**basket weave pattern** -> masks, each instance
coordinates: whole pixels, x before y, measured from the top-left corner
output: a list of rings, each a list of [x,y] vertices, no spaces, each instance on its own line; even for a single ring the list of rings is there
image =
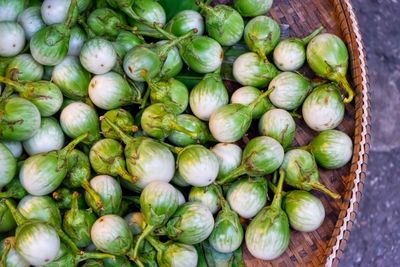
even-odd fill
[[[363,188],[363,184],[366,174],[370,137],[370,99],[365,52],[357,20],[350,0],[275,0],[269,15],[282,24],[289,24],[290,36],[304,37],[322,24],[328,32],[336,34],[344,40],[348,48],[350,56],[350,71],[349,80],[356,93],[355,101],[351,104],[346,106],[346,114],[344,120],[338,129],[345,132],[353,138],[354,148],[352,161],[344,167],[337,170],[320,170],[320,181],[342,196],[342,200],[336,201],[318,192],[314,192],[322,201],[326,210],[326,217],[322,226],[317,230],[311,233],[303,233],[292,231],[289,249],[280,257],[273,261],[263,261],[253,258],[248,250],[244,247],[244,258],[247,266],[338,266],[339,260],[342,255],[358,210]],[[298,145],[306,145],[316,133],[309,129],[302,120],[296,120],[297,127],[295,140]],[[300,70],[309,76],[310,72],[307,68]],[[214,1],[224,3],[232,2],[227,0]],[[230,83],[229,90],[234,90]],[[245,136],[244,141],[249,141]]]

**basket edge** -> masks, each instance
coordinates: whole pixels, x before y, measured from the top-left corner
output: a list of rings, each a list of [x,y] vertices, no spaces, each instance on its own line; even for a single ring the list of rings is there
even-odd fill
[[[366,53],[364,47],[361,33],[351,0],[334,0],[335,7],[344,15],[340,23],[343,31],[343,26],[354,30],[344,37],[348,43],[355,42],[356,44],[361,72],[361,94],[359,100],[361,104],[362,113],[359,119],[356,118],[356,127],[361,129],[361,139],[359,143],[359,151],[355,144],[353,153],[357,160],[352,163],[356,165],[356,169],[352,176],[354,183],[351,189],[351,197],[349,200],[348,206],[343,215],[343,217],[339,215],[339,219],[335,227],[334,232],[338,230],[340,232],[336,235],[333,235],[328,244],[327,252],[321,265],[330,266],[338,266],[341,257],[347,244],[354,221],[358,212],[359,204],[362,194],[363,185],[366,174],[366,168],[368,161],[368,155],[370,144],[370,120],[371,116],[370,109],[370,98],[368,72],[366,57]],[[352,69],[353,78],[355,76],[354,69]],[[353,49],[349,52],[353,54]]]

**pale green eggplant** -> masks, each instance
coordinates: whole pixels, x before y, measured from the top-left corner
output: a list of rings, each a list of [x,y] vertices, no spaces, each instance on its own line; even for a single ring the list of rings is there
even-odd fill
[[[194,246],[171,241],[164,243],[159,242],[159,241],[152,237],[148,237],[147,240],[157,251],[157,261],[159,266],[178,267],[196,267],[198,262],[198,255],[196,250]]]
[[[107,40],[102,38],[97,37],[87,41],[83,46],[80,53],[80,61],[82,65],[85,69],[91,73],[96,74],[105,74],[113,69],[117,62],[117,54],[111,42]]]
[[[184,133],[178,131],[174,131],[168,136],[168,140],[173,144],[182,147],[197,143],[204,144],[209,141],[213,141],[214,140],[206,124],[193,115],[187,114],[181,114],[177,116],[177,124],[183,127],[189,131],[193,132],[197,134],[197,139],[194,139]]]
[[[133,238],[128,226],[124,219],[116,215],[105,215],[96,220],[91,229],[90,235],[92,240],[94,244],[98,250],[118,256],[122,256],[128,253],[131,248],[133,242]]]
[[[348,163],[351,159],[353,154],[353,143],[350,137],[345,133],[340,131],[334,130],[328,130],[322,132],[313,139],[310,144],[310,150],[315,158],[317,163],[322,167],[328,169],[334,169],[342,167]]]
[[[211,7],[200,1],[197,2],[201,9],[201,13],[205,16],[205,24],[207,32],[210,37],[214,39],[218,42],[223,46],[231,46],[239,42],[243,35],[244,27],[244,23],[243,19],[239,13],[233,8],[229,6],[221,4]]]
[[[87,19],[87,23],[88,27],[92,30],[95,35],[98,36],[109,37],[114,38],[118,36],[118,32],[122,25],[126,25],[126,21],[123,15],[114,11],[114,10],[107,8],[99,8],[92,11],[89,15]]]
[[[282,205],[283,210],[285,211],[288,217],[289,221],[291,227],[296,230],[302,232],[311,232],[317,230],[322,224],[324,220],[325,216],[325,210],[323,205],[321,201],[310,193],[306,191],[299,190],[295,190],[289,192],[285,194]]]
[[[43,65],[47,65],[54,66],[62,62],[67,55],[68,51],[70,37],[74,14],[77,14],[76,0],[57,0],[57,2],[64,2],[59,5],[55,4],[43,3],[41,13],[42,13],[42,17],[46,24],[52,24],[45,27],[34,33],[30,41],[30,50],[33,57],[36,61]],[[50,14],[43,16],[44,11],[50,11],[50,13],[60,7],[66,15],[58,14],[60,15],[54,17]]]
[[[264,59],[257,54],[253,52],[249,52],[241,55],[237,58],[233,64],[233,75],[235,79],[239,83],[244,86],[263,87],[267,87],[269,83],[273,78],[279,74],[279,72],[274,65],[265,58]]]
[[[173,131],[176,131],[184,133],[192,138],[196,140],[199,139],[197,133],[187,130],[181,126],[177,122],[177,117],[175,114],[176,110],[164,104],[160,103],[156,103],[149,106],[143,111],[141,118],[141,126],[144,132],[151,137],[158,139],[162,139],[167,137],[172,134]]]
[[[20,54],[12,59],[9,63],[5,71],[5,77],[9,78],[15,81],[23,82],[27,82],[38,81],[42,79],[44,71],[43,66],[36,62],[30,54]]]
[[[7,206],[10,210],[18,226],[16,230],[16,236],[15,234],[16,244],[15,249],[29,265],[36,265],[40,266],[52,262],[58,256],[61,243],[59,235],[64,233],[57,228],[53,227],[50,223],[37,220],[28,220],[18,211],[10,200],[6,199],[5,202]]]
[[[106,175],[99,175],[92,178],[89,182],[91,187],[97,194],[100,198],[103,206],[99,207],[97,200],[92,197],[92,194],[89,194],[87,190],[85,193],[85,198],[86,202],[99,216],[103,216],[109,214],[114,214],[118,213],[121,205],[122,197],[122,190],[120,185],[117,180],[110,176]]]
[[[121,108],[119,109],[115,109],[107,111],[103,116],[103,117],[108,119],[110,120],[119,127],[124,132],[128,134],[128,135],[138,131],[138,127],[134,124],[134,120],[131,114],[127,111]],[[101,132],[102,134],[105,138],[109,138],[117,140],[119,140],[119,136],[107,122],[104,118],[100,124],[101,128]]]
[[[3,201],[0,201],[0,233],[3,233],[8,232],[16,228],[17,225],[10,210],[9,209]],[[15,202],[13,200],[9,200],[13,203]]]
[[[283,109],[272,109],[264,114],[261,118],[259,122],[258,129],[259,127],[259,133],[262,135],[271,137],[278,141],[282,146],[283,148],[287,148],[293,141],[295,136],[296,124],[290,113]]]
[[[28,267],[30,266],[15,249],[16,243],[15,236],[11,236],[4,239],[0,242],[0,253],[2,261],[0,262],[5,265],[3,266],[18,267]]]
[[[127,172],[126,167],[125,159],[123,156],[123,148],[121,144],[117,141],[113,139],[101,139],[94,144],[91,148],[89,153],[90,163],[94,171],[99,174],[104,174],[114,176],[119,176],[127,181],[131,183],[135,183],[136,178]]]
[[[25,160],[20,171],[19,176],[21,183],[26,191],[28,191],[31,195],[40,196],[46,195],[52,192],[60,185],[67,174],[68,169],[67,162],[68,157],[71,152],[78,143],[87,138],[88,134],[85,133],[72,141],[66,146],[63,149],[34,155]]]
[[[333,34],[326,33],[320,34],[311,40],[307,47],[306,55],[308,64],[315,74],[323,78],[336,82],[346,91],[347,95],[343,100],[344,103],[350,103],[354,97],[354,92],[346,77],[349,61],[349,55],[345,43],[340,38]]]
[[[251,51],[257,53],[260,57],[265,58],[270,52],[274,50],[275,46],[278,44],[280,36],[280,28],[277,22],[271,18],[266,16],[257,16],[249,21],[246,26],[244,30],[244,39],[247,46]]]
[[[207,186],[214,182],[218,175],[219,169],[219,165],[218,160],[215,154],[211,151],[205,147],[201,145],[192,145],[184,147],[178,154],[177,161],[178,170],[180,174],[185,181],[189,184],[193,186]]]
[[[133,253],[134,259],[138,255],[139,247],[145,238],[152,233],[154,229],[163,226],[174,213],[177,209],[179,205],[178,195],[177,191],[173,186],[166,182],[156,181],[148,184],[143,190],[140,196],[140,206],[146,225],[136,242]]]
[[[4,100],[0,102],[0,139],[10,141],[23,141],[28,139],[34,135],[39,130],[41,121],[40,113],[37,107],[29,101],[23,98],[17,97],[12,97]]]
[[[288,151],[285,155],[281,168],[281,170],[285,172],[286,176],[285,178],[285,182],[293,187],[307,191],[314,189],[322,192],[326,194],[335,199],[340,199],[341,196],[333,192],[327,188],[319,182],[319,174],[317,166],[313,155],[307,151],[300,149],[293,149]]]
[[[179,44],[180,54],[185,63],[194,71],[200,73],[210,73],[215,71],[221,67],[224,58],[224,54],[223,50],[221,46],[218,42],[211,38],[206,36],[193,36],[191,40],[187,40],[181,44]]]
[[[227,192],[226,198],[232,210],[239,214],[242,218],[250,219],[258,214],[258,213],[265,205],[268,198],[268,188],[266,179],[262,177],[245,177],[233,183],[229,188]]]
[[[175,160],[171,151],[164,145],[148,137],[137,137],[135,138],[127,135],[116,125],[107,118],[105,119],[117,133],[126,146],[124,151],[128,172],[137,178],[136,183],[131,186],[132,190],[137,191],[141,191],[148,183],[155,181],[160,181],[169,182],[175,174]]]
[[[232,94],[231,99],[231,103],[237,103],[245,105],[248,105],[263,93],[258,89],[254,87],[250,86],[246,86],[244,87],[239,88]],[[269,110],[273,109],[274,107],[268,98],[264,98],[254,107],[252,115],[253,119],[259,119],[263,114]],[[274,92],[272,91],[270,95]]]
[[[0,181],[0,188],[4,187],[5,186],[13,179],[17,172],[17,162],[10,150],[2,143],[0,143],[0,174],[1,172]]]
[[[19,201],[17,208],[20,213],[28,220],[36,220],[49,223],[55,227],[61,227],[62,222],[62,218],[59,210],[55,202],[51,197],[47,196],[36,196],[28,195],[23,198]]]
[[[206,74],[200,82],[191,90],[189,100],[191,110],[195,116],[204,121],[208,121],[212,113],[219,108],[224,105],[228,104],[229,98],[227,90],[224,84],[218,71],[216,73],[212,73]]]
[[[47,118],[41,118],[41,125],[39,129],[35,134],[35,135],[28,139],[23,142],[23,146],[25,151],[31,156],[36,154],[49,152],[54,150],[58,150],[62,148],[64,144],[65,137],[60,125],[56,119],[51,117]]]
[[[78,205],[78,201],[79,193],[74,192],[72,198],[71,209],[65,212],[63,219],[63,228],[66,233],[78,247],[82,248],[87,246],[91,244],[90,231],[93,225],[97,218],[90,209],[88,210],[79,209]]]
[[[108,72],[108,73],[97,75],[92,78],[89,85],[88,90],[89,96],[91,101],[98,107],[105,110],[109,110],[117,108],[134,103],[139,103],[140,97],[140,92],[137,91],[130,87],[129,83],[119,74],[115,72]]]
[[[271,94],[269,96],[270,100],[275,107],[287,110],[293,110],[299,108],[302,104],[311,90],[312,90],[312,86],[309,80],[297,73],[291,72],[282,72],[275,77],[270,83],[268,88],[272,90]]]
[[[342,121],[344,117],[345,110],[345,106],[337,86],[332,83],[330,84],[326,84],[316,87],[305,100],[302,107],[302,113],[304,120],[308,126],[312,129],[316,131],[321,131],[333,129],[337,127]]]
[[[220,200],[218,191],[220,190],[217,185],[212,184],[211,185],[203,187],[192,187],[189,193],[188,201],[192,202],[196,202],[196,201],[201,203],[205,206],[209,208],[213,215],[214,214],[215,214],[220,210],[221,206],[221,202]]]
[[[87,144],[91,144],[96,141],[100,139],[100,133],[98,117],[96,113],[96,110],[88,105],[81,102],[73,102],[65,107],[62,111],[60,115],[60,123],[63,130],[66,135],[72,138],[76,138],[84,133],[89,133],[89,136],[83,142]]]
[[[193,35],[193,32],[189,32],[184,35],[179,37],[175,37],[169,41],[155,44],[149,44],[139,45],[134,47],[128,52],[124,58],[123,63],[123,68],[128,77],[135,81],[141,82],[146,80],[150,80],[156,78],[160,75],[165,63],[171,64],[171,62],[165,62],[168,58],[169,53],[175,46],[185,42]],[[166,68],[170,67],[167,64]]]
[[[227,183],[233,181],[235,178],[246,174],[252,176],[262,176],[273,173],[275,171],[280,167],[283,161],[284,157],[284,152],[283,148],[279,142],[274,139],[270,137],[264,136],[260,136],[250,140],[246,145],[243,151],[242,161],[240,166],[233,170],[224,177],[219,180],[218,183],[221,184]]]
[[[211,148],[211,151],[217,156],[219,164],[219,171],[218,175],[217,180],[225,176],[231,171],[239,166],[241,162],[242,156],[242,150],[238,145],[229,143],[220,143]]]
[[[72,56],[79,57],[82,48],[87,39],[86,33],[80,27],[76,25],[71,28],[68,50],[68,56]],[[82,1],[78,1],[78,6],[79,4]]]
[[[306,55],[305,46],[316,36],[324,29],[323,25],[315,30],[309,35],[301,39],[294,37],[281,40],[275,48],[273,54],[274,62],[279,69],[283,71],[295,71],[301,68],[304,64],[306,59]]]
[[[45,24],[41,16],[40,7],[38,6],[31,6],[22,11],[18,16],[17,22],[21,25],[25,32],[26,40],[30,40],[35,33],[44,27],[45,27]]]
[[[24,30],[18,23],[9,21],[0,21],[0,32],[2,33],[2,37],[0,40],[0,57],[12,57],[18,55],[23,49],[25,45],[25,34]]]
[[[197,244],[207,239],[211,233],[213,229],[214,225],[214,220],[213,216],[211,212],[207,207],[202,204],[198,202],[188,202],[180,206],[176,211],[165,226],[156,230],[156,234],[161,235],[166,235],[172,240],[186,244],[192,245]]]
[[[171,33],[176,36],[181,36],[188,32],[192,30],[196,31],[195,35],[203,35],[204,31],[204,22],[203,18],[199,12],[192,10],[183,10],[176,14],[165,26],[165,30]]]
[[[222,204],[222,208],[217,215],[215,222],[214,228],[208,240],[211,246],[216,250],[221,253],[229,253],[233,252],[238,249],[241,245],[244,237],[244,231],[239,218],[238,214],[232,210],[228,203],[224,198],[221,191],[219,193],[219,197]]]
[[[175,114],[179,114],[183,113],[186,109],[188,105],[189,99],[189,94],[188,90],[185,85],[181,82],[173,78],[162,80],[155,82],[150,81],[152,80],[147,80],[148,86],[148,90],[150,90],[150,99],[152,104],[156,103],[160,103],[164,104],[174,111]]]
[[[19,14],[23,11],[26,6],[26,2],[23,0],[17,0],[13,1],[1,0],[0,3],[0,21],[16,21]]]
[[[18,227],[16,233],[16,251],[31,265],[43,265],[47,263],[52,262],[55,258],[58,252],[60,245],[60,239],[55,229],[49,224],[45,222],[36,221],[32,221],[24,224]]]
[[[220,142],[227,142],[225,143],[235,142],[241,139],[246,133],[250,127],[252,120],[253,116],[253,112],[256,106],[266,97],[271,93],[270,89],[260,95],[248,105],[238,104],[240,103],[234,103],[222,106],[212,113],[209,122],[209,128],[211,133],[216,140]]]
[[[0,77],[0,81],[10,86],[8,89],[10,92],[14,91],[18,93],[20,97],[24,98],[28,100],[34,104],[40,112],[41,116],[45,117],[52,116],[60,110],[63,100],[63,96],[59,88],[53,83],[46,81],[34,81],[26,83],[20,83],[4,77]]]
[[[56,66],[52,72],[51,79],[60,89],[65,97],[75,100],[84,100],[88,95],[88,90],[91,77],[90,73],[84,69],[80,63],[78,58],[71,56],[67,56],[61,63]]]
[[[70,0],[44,0],[41,6],[41,15],[44,21],[48,25],[63,23],[69,20],[76,21],[78,14],[78,9],[76,5],[73,10],[69,11],[72,1]],[[75,2],[81,2],[80,0]]]
[[[289,223],[288,217],[281,207],[282,199],[282,188],[285,177],[284,172],[280,171],[280,177],[274,197],[274,198],[270,206],[263,208],[251,222],[246,230],[245,237],[246,245],[252,255],[258,259],[267,260],[272,260],[277,258],[285,252],[289,245],[290,236]]]
[[[233,3],[234,8],[243,16],[246,17],[253,17],[261,15],[263,15],[269,11],[273,3],[273,0],[234,0]]]

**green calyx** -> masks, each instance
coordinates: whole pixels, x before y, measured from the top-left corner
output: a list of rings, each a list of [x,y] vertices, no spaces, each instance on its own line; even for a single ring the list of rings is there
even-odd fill
[[[331,191],[319,182],[319,175],[317,166],[313,155],[305,150],[298,149],[294,149],[287,152],[283,161],[281,168],[286,174],[286,183],[296,188],[301,189],[307,191],[314,189],[322,192],[326,194],[335,199],[339,199],[341,196]]]

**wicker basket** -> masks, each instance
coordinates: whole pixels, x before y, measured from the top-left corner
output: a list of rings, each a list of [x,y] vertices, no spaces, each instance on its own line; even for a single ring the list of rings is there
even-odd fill
[[[342,199],[338,201],[333,200],[319,193],[314,192],[322,201],[326,210],[326,217],[322,226],[317,230],[311,233],[292,232],[289,248],[282,256],[273,261],[263,261],[253,258],[248,250],[244,247],[244,258],[247,266],[319,266],[323,265],[330,266],[337,266],[342,255],[358,210],[360,199],[362,194],[363,184],[366,174],[370,137],[370,113],[369,88],[365,53],[359,28],[350,0],[275,0],[269,15],[282,24],[288,24],[291,36],[305,36],[322,24],[327,32],[334,33],[341,37],[347,45],[350,55],[350,67],[349,80],[356,92],[356,97],[352,104],[346,106],[346,113],[344,121],[338,128],[353,137],[354,145],[353,157],[351,163],[338,170],[320,170],[320,178],[323,183],[341,195]],[[298,145],[306,145],[316,133],[309,129],[302,121],[297,120],[296,141]],[[228,82],[229,91],[235,90],[235,86]],[[230,0],[221,0],[213,2],[230,3]],[[309,75],[309,71],[305,67],[302,71]],[[244,138],[245,143],[249,138]]]

